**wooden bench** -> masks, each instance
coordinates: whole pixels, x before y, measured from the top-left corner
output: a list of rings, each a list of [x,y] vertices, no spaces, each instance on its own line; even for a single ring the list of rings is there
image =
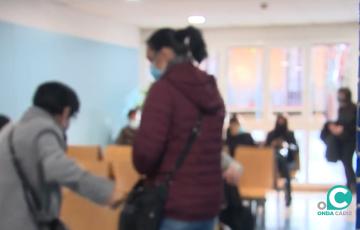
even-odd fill
[[[239,185],[239,189],[243,198],[251,200],[265,200],[266,196],[266,193],[270,190],[274,189],[275,169],[275,162],[273,150],[270,148],[241,147],[236,148],[235,155],[235,159],[242,164],[244,169],[243,174],[240,179]]]
[[[235,158],[238,162],[242,164],[244,170],[240,180],[238,188],[241,195],[244,200],[250,201],[250,206],[253,212],[256,216],[258,215],[259,207],[262,207],[261,222],[261,226],[265,227],[265,208],[266,196],[267,192],[274,189],[275,181],[275,159],[273,151],[271,148],[260,148],[240,146],[235,151]]]
[[[118,186],[122,188],[125,192],[130,192],[133,187],[136,183],[139,180],[140,176],[133,166],[132,157],[132,147],[124,146],[107,146],[104,151],[104,160],[110,164],[111,172],[112,177],[114,178]]]
[[[69,146],[67,152],[68,156],[74,159],[79,163],[84,162],[98,161],[102,160],[101,149],[99,146]]]
[[[64,189],[63,194],[63,202],[61,212],[61,217],[63,221],[67,224],[70,229],[75,230],[99,230],[97,229],[118,230],[118,219],[120,210],[112,210],[106,207],[99,206],[67,189]],[[109,169],[109,165],[107,162],[91,161],[87,162],[83,161],[81,166],[90,172],[98,176],[108,177]]]

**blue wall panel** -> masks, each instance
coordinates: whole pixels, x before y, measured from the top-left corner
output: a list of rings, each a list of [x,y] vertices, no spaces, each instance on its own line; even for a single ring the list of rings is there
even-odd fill
[[[14,120],[18,119],[31,103],[31,99],[35,89],[40,83],[50,80],[57,80],[68,84],[77,91],[81,100],[81,111],[69,132],[69,142],[79,144],[105,144],[109,143],[120,127],[125,124],[127,110],[137,104],[139,79],[139,50],[134,48],[128,48],[112,44],[104,43],[56,33],[49,32],[8,23],[0,22],[0,112],[11,116]]]

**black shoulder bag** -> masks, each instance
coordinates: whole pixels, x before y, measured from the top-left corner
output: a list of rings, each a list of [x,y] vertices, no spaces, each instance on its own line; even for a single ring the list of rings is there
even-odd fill
[[[16,154],[15,148],[13,142],[13,138],[14,128],[9,135],[9,145],[11,157],[15,170],[19,177],[21,181],[24,192],[25,199],[34,221],[39,230],[67,230],[66,226],[62,222],[59,218],[49,218],[47,214],[42,205],[41,200],[30,183],[23,169],[22,169],[20,161]]]
[[[143,178],[134,186],[127,199],[120,217],[119,230],[158,230],[160,226],[163,215],[164,208],[167,198],[169,185],[177,171],[179,170],[189,153],[193,144],[197,138],[199,134],[202,121],[202,114],[199,112],[199,116],[183,149],[178,157],[174,168],[168,175],[162,184],[152,186],[147,184]]]

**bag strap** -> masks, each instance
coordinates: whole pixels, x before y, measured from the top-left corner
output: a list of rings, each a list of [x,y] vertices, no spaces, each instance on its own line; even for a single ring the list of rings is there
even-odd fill
[[[166,178],[165,182],[168,186],[173,179],[178,170],[180,169],[188,155],[189,155],[191,149],[194,143],[199,135],[203,117],[203,113],[199,113],[198,117],[194,126],[191,131],[191,133],[188,138],[187,141],[179,155],[176,161],[174,169],[170,172]]]
[[[23,189],[24,190],[25,200],[36,223],[38,224],[38,219],[40,210],[42,210],[41,202],[35,191],[35,189],[31,186],[30,182],[27,177],[26,174],[21,166],[20,160],[16,154],[16,153],[13,140],[14,131],[14,127],[10,132],[9,137],[9,146],[11,157],[15,170],[17,174],[20,179]]]
[[[193,127],[189,136],[186,143],[180,153],[176,161],[174,169],[168,174],[165,180],[165,184],[168,185],[170,184],[178,170],[180,169],[188,155],[189,155],[191,149],[194,143],[199,135],[202,123],[203,117],[203,113],[202,111],[198,109],[199,111],[197,119],[194,126]],[[182,95],[196,107],[197,107],[189,98],[189,97],[180,91],[176,86],[170,79],[166,78],[167,82],[177,91]]]

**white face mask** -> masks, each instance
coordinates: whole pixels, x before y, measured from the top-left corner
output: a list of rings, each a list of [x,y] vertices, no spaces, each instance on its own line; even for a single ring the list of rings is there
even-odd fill
[[[129,123],[129,127],[133,129],[138,129],[140,125],[140,121],[136,119],[137,120],[130,120]]]

